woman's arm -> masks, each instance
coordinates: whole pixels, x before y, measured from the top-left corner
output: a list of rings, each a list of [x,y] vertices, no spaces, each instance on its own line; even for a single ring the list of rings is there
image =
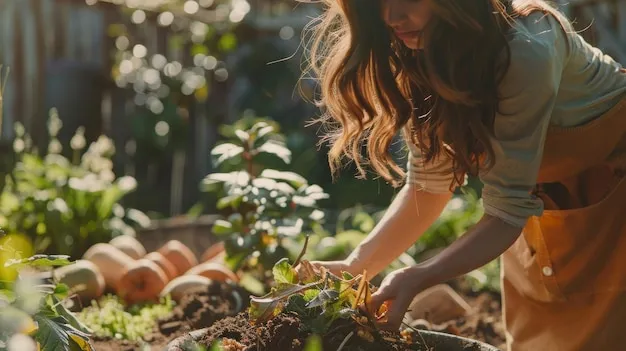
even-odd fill
[[[427,192],[414,185],[408,184],[402,188],[385,213],[383,217],[369,235],[352,253],[346,260],[350,273],[357,274],[366,269],[369,277],[375,276],[416,242],[419,238],[436,220],[451,197],[451,193],[444,194]]]
[[[424,272],[424,285],[429,286],[435,285],[465,274],[479,268],[497,258],[513,244],[522,232],[521,227],[511,225],[500,219],[489,215],[484,215],[480,221],[471,229],[438,254],[430,259],[418,264],[415,269]]]

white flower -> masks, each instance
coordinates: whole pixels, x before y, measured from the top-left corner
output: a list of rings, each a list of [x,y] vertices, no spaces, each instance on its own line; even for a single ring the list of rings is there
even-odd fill
[[[7,341],[7,351],[34,351],[38,350],[36,342],[29,336],[22,334],[15,334]]]
[[[81,150],[85,148],[86,144],[86,140],[84,136],[84,126],[83,128],[82,126],[77,128],[76,132],[70,141],[70,145],[73,150]]]
[[[133,190],[137,187],[137,182],[135,178],[131,176],[123,176],[117,180],[117,184],[122,191],[129,192]]]

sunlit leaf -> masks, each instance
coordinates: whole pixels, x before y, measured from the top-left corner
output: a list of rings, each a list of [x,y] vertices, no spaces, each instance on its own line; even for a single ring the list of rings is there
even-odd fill
[[[264,169],[260,175],[260,177],[268,178],[285,181],[291,184],[296,189],[302,186],[307,184],[307,180],[303,177],[293,172],[273,170],[274,169]]]
[[[272,270],[274,281],[280,284],[297,284],[297,274],[295,270],[289,263],[287,258],[283,258],[275,264]]]
[[[322,341],[320,336],[316,334],[314,334],[309,337],[306,342],[304,349],[304,351],[323,351],[322,345]]]
[[[231,223],[227,221],[218,219],[214,223],[212,227],[212,232],[217,235],[227,235],[232,233],[233,232],[233,228]]]
[[[237,207],[241,204],[243,197],[243,195],[230,195],[219,199],[216,205],[217,209],[224,209],[228,207],[236,208]]]
[[[329,302],[331,302],[339,298],[339,291],[330,289],[325,289],[320,291],[318,295],[312,300],[307,303],[306,307],[311,308],[320,307]]]
[[[214,165],[217,167],[226,161],[242,154],[245,149],[241,146],[230,143],[224,143],[214,147],[211,151],[211,155],[213,158]]]
[[[236,137],[244,144],[248,143],[250,138],[250,136],[247,132],[243,130],[237,129],[235,132]]]
[[[284,284],[280,286],[280,289],[274,289],[267,295],[260,297],[252,297],[251,300],[249,311],[250,316],[257,322],[263,322],[275,316],[281,309],[281,303],[292,295],[308,289],[320,283],[318,282],[305,285],[298,285]]]
[[[266,153],[277,157],[287,164],[291,162],[291,151],[281,143],[271,140],[269,140],[255,150],[259,153]]]
[[[66,255],[48,255],[38,254],[27,258],[21,259],[10,259],[5,262],[4,267],[21,267],[25,266],[36,267],[48,267],[63,266],[71,264],[69,260],[70,256]]]

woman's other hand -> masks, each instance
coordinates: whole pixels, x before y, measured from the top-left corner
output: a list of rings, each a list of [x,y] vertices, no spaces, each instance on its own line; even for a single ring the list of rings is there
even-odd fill
[[[429,287],[429,285],[425,269],[418,266],[413,266],[396,270],[385,277],[377,291],[373,293],[369,306],[365,307],[370,311],[378,311],[385,302],[388,308],[385,316],[378,321],[379,327],[385,330],[397,331],[400,327],[406,313],[411,303],[416,295],[425,289]]]

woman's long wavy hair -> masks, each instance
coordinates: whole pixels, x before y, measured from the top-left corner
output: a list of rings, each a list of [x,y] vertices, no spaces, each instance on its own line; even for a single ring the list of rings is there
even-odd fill
[[[476,175],[480,168],[486,166],[485,160],[496,161],[489,140],[499,100],[497,88],[509,64],[508,33],[516,16],[525,16],[534,11],[541,11],[561,18],[555,9],[542,0],[422,0],[432,2],[433,18],[421,34],[425,50],[410,50],[392,36],[382,16],[381,0],[322,0],[325,6],[324,14],[312,22],[308,29],[312,36],[309,59],[310,68],[320,83],[321,105],[325,113],[317,120],[325,127],[326,135],[322,140],[330,143],[329,163],[334,176],[345,159],[354,161],[361,177],[367,176],[363,164],[369,164],[377,174],[396,186],[402,183],[405,173],[391,158],[389,150],[394,137],[400,131],[420,148],[425,162],[430,162],[444,154],[451,158],[455,180],[450,186],[460,185],[466,174]],[[362,147],[367,149],[367,162],[362,155]]]

